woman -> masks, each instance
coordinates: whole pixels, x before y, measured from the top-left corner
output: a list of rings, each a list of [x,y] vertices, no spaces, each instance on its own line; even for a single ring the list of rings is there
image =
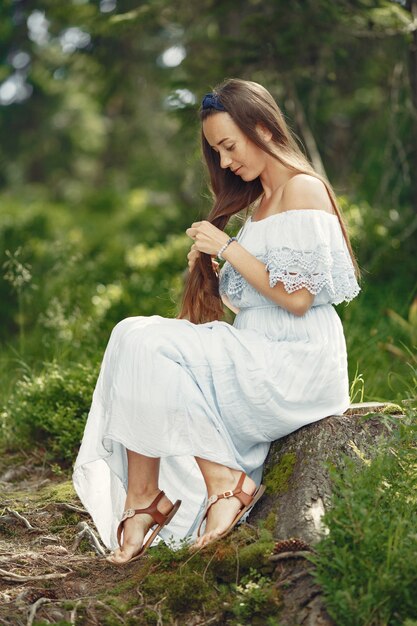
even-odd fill
[[[74,483],[80,498],[92,516],[106,546],[116,548],[108,560],[119,565],[141,556],[157,535],[176,546],[181,539],[191,540],[198,549],[226,535],[247,513],[263,493],[260,475],[271,442],[328,415],[343,413],[349,405],[346,346],[341,321],[332,305],[353,299],[359,292],[359,272],[330,182],[315,172],[294,141],[274,100],[267,90],[257,83],[234,79],[225,81],[204,98],[201,109],[203,151],[211,179],[215,205],[206,220],[193,223],[186,233],[194,241],[188,254],[189,274],[180,315],[172,320],[157,315],[128,317],[114,327],[104,357],[74,474]],[[223,231],[230,217],[244,209],[252,212],[235,239]],[[236,315],[233,325],[221,321],[224,302]],[[225,262],[217,276],[214,255]]]

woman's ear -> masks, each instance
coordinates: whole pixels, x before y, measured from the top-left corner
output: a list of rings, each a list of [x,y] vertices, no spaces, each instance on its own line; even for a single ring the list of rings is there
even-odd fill
[[[272,138],[272,134],[263,124],[259,123],[257,123],[255,128],[257,132],[260,136],[265,142],[270,142]]]

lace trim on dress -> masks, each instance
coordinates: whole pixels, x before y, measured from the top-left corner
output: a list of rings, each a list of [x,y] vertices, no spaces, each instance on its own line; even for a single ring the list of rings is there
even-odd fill
[[[234,297],[240,298],[243,291],[256,291],[230,263],[226,262],[221,269],[219,288],[219,293]],[[256,257],[264,263],[263,257]]]
[[[258,257],[265,265],[265,269],[269,272],[269,286],[274,287],[280,280],[284,285],[285,289],[289,294],[301,288],[307,288],[313,295],[317,295],[322,289],[326,288],[333,304],[338,304],[344,301],[349,302],[358,295],[360,288],[357,282],[353,266],[350,259],[343,250],[332,251],[328,245],[322,244],[312,250],[306,251],[296,250],[286,247],[269,249],[266,254]],[[220,293],[226,293],[232,297],[239,298],[244,290],[255,290],[230,263],[226,263],[223,267],[222,275],[219,289]]]

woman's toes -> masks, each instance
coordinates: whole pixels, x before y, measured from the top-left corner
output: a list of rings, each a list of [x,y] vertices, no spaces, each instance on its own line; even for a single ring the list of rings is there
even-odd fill
[[[208,545],[217,539],[219,535],[219,533],[215,531],[211,531],[207,533],[198,538],[191,548],[192,551],[195,551],[207,545]]]
[[[121,562],[120,559],[120,551],[112,552],[112,553],[106,557],[106,560],[111,563],[116,563]]]
[[[127,561],[134,556],[134,554],[138,552],[138,550],[133,548],[129,548],[121,550],[117,550],[105,558],[111,563],[121,564]]]

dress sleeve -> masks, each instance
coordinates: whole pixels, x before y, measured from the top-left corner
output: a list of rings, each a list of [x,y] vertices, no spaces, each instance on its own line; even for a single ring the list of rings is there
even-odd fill
[[[344,301],[348,302],[358,295],[360,288],[356,279],[354,267],[337,217],[324,211],[310,210],[291,210],[279,216],[282,218],[270,224],[267,235],[267,246],[265,268],[269,273],[269,285],[274,288],[278,281],[282,282],[286,291],[291,293],[301,288],[305,288],[314,295],[320,294],[320,301],[338,304]]]

